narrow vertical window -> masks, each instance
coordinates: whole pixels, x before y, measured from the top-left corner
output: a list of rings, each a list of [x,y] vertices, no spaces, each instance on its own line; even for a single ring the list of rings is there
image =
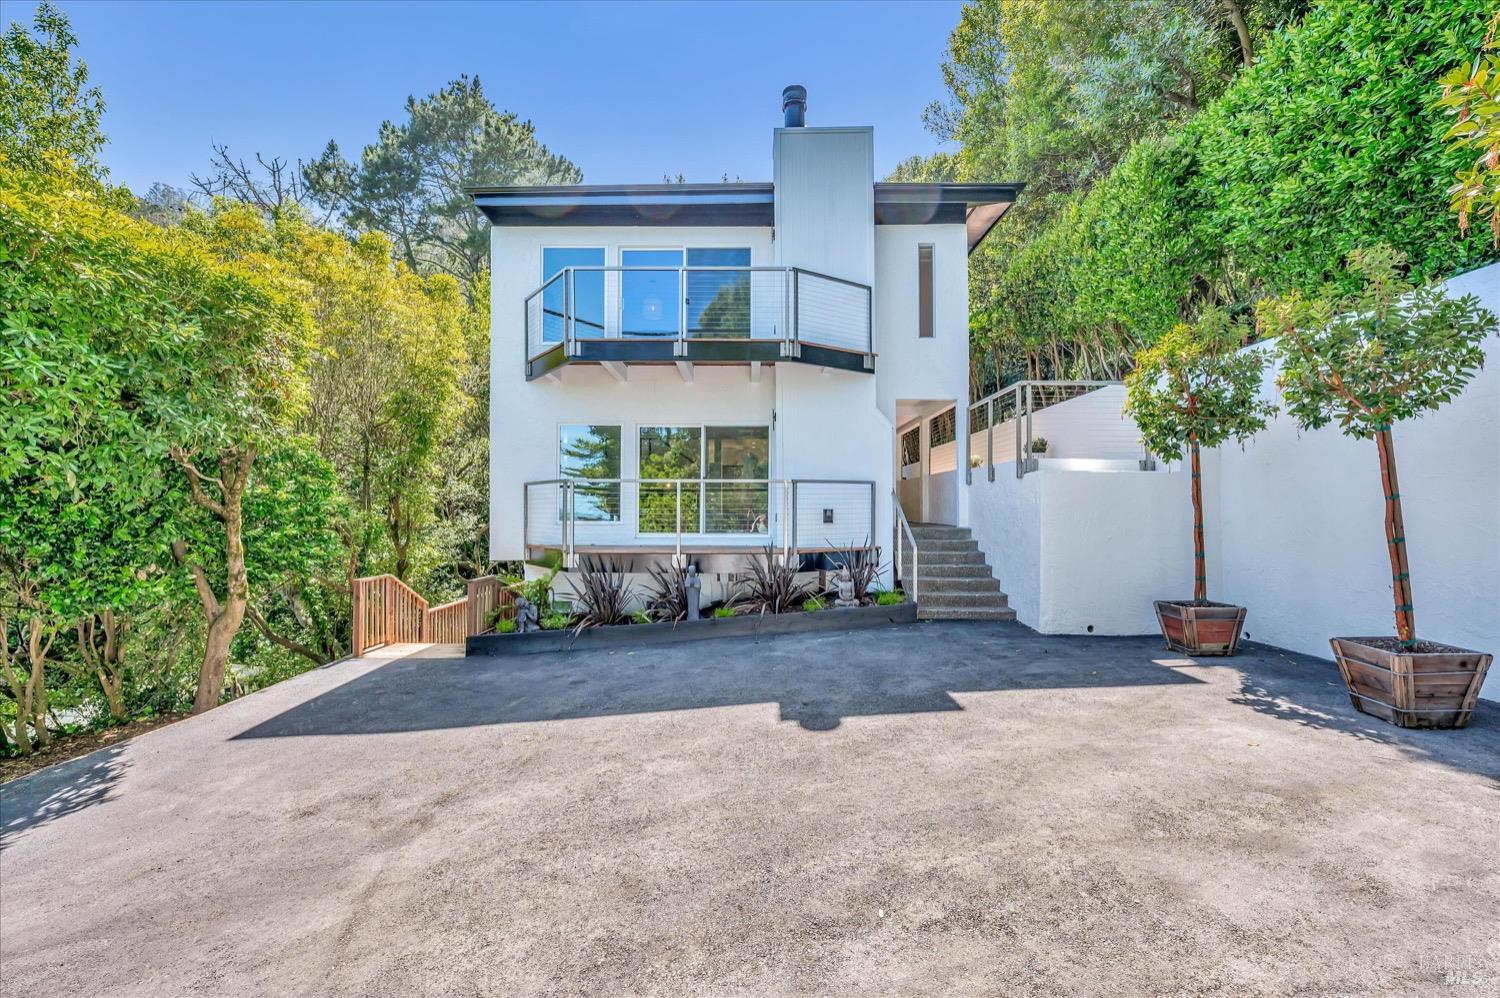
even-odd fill
[[[919,336],[923,338],[934,337],[935,320],[934,299],[934,268],[933,264],[934,248],[932,244],[918,244],[918,290]]]

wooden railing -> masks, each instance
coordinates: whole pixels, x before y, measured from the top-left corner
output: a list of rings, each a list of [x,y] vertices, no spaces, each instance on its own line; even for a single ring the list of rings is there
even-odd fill
[[[353,591],[353,655],[357,657],[368,651],[388,644],[422,642],[451,644],[462,643],[467,636],[484,633],[496,608],[501,608],[503,617],[514,605],[514,593],[495,576],[486,576],[469,581],[465,597],[433,608],[409,586],[392,575],[357,578]]]

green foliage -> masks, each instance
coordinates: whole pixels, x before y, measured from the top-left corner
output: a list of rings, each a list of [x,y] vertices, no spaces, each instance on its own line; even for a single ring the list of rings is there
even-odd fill
[[[553,584],[560,568],[554,567],[544,575],[528,580],[517,578],[507,580],[509,588],[538,608],[540,614],[546,614],[551,606]]]
[[[570,625],[571,621],[569,615],[558,611],[553,611],[541,616],[539,623],[542,630],[566,630]]]
[[[106,140],[98,127],[105,106],[99,89],[88,85],[87,66],[73,58],[72,49],[77,43],[66,14],[50,3],[42,2],[34,12],[31,32],[15,20],[0,40],[0,150],[11,167],[34,171],[52,170],[60,160],[69,160],[82,176],[100,180],[106,174],[97,157]]]
[[[802,606],[803,612],[817,612],[827,609],[827,603],[821,596],[813,596],[803,602]]]
[[[903,592],[899,590],[893,591],[881,591],[875,594],[876,604],[880,606],[886,606],[897,605],[905,602],[905,596]]]
[[[515,633],[517,626],[517,621],[513,619],[501,619],[496,624],[495,629],[498,633],[505,634]]]
[[[713,615],[714,619],[726,619],[736,616],[736,612],[734,608],[729,606],[722,606],[714,608]]]
[[[1498,7],[1491,17],[1481,53],[1469,64],[1455,67],[1438,81],[1442,91],[1436,106],[1456,118],[1443,137],[1456,149],[1468,151],[1473,158],[1471,164],[1456,171],[1453,184],[1449,189],[1451,210],[1459,215],[1460,232],[1468,233],[1471,215],[1488,216],[1493,246],[1500,249],[1500,54],[1483,54],[1499,47],[1500,11]]]
[[[402,259],[414,272],[443,271],[467,283],[487,268],[490,229],[463,188],[467,185],[560,185],[580,182],[582,174],[568,159],[552,153],[538,140],[534,126],[513,113],[498,111],[485,95],[479,80],[463,76],[423,99],[407,98],[405,122],[382,122],[378,140],[365,148],[358,164],[344,159],[336,143],[330,142],[322,156],[304,171],[308,187],[319,202],[338,210],[352,229],[389,232]]]
[[[1130,116],[1103,145],[1087,140],[1093,126],[1075,121],[1078,88],[1088,86],[1082,66],[1101,52],[1111,59],[1132,51],[1117,32],[1101,43],[1087,19],[1146,15],[1091,12],[1071,37],[1051,19],[1064,16],[1047,4],[971,3],[955,36],[954,59],[966,67],[954,92],[959,112],[962,178],[1027,180],[1027,194],[971,261],[971,338],[984,378],[1118,376],[1125,358],[1208,306],[1243,307],[1260,296],[1342,281],[1338,294],[1353,286],[1341,263],[1351,250],[1385,240],[1406,254],[1419,280],[1447,277],[1496,259],[1486,237],[1456,234],[1447,219],[1447,191],[1455,174],[1476,168],[1477,146],[1444,147],[1444,119],[1431,108],[1433,79],[1471,56],[1481,42],[1489,0],[1345,0],[1316,5],[1299,21],[1272,32],[1294,10],[1246,4],[1256,58],[1217,94],[1189,117],[1165,108],[1153,124]],[[1448,110],[1466,100],[1457,83]],[[1454,140],[1492,134],[1465,128]]]
[[[1029,448],[1032,453],[1045,453],[1049,444],[1045,437],[1037,436],[1032,438]]]
[[[1359,288],[1339,298],[1310,299],[1297,293],[1261,302],[1258,315],[1264,335],[1276,336],[1282,366],[1278,381],[1289,412],[1305,430],[1336,423],[1344,434],[1366,440],[1397,422],[1436,409],[1457,396],[1484,361],[1483,339],[1497,330],[1497,317],[1481,307],[1476,297],[1449,298],[1437,285],[1415,281],[1403,275],[1404,255],[1382,246],[1350,254],[1348,270]]]
[[[1221,309],[1210,308],[1192,325],[1180,324],[1137,355],[1137,367],[1127,378],[1126,410],[1136,423],[1147,448],[1162,459],[1181,460],[1188,445],[1212,448],[1230,441],[1242,441],[1262,430],[1275,406],[1258,398],[1265,358],[1261,350],[1239,351],[1245,331]]]

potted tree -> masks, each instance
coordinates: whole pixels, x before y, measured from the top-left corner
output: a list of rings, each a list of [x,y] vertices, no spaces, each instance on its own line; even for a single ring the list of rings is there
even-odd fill
[[[1403,727],[1447,728],[1467,725],[1492,655],[1417,639],[1407,546],[1392,430],[1395,423],[1437,408],[1458,395],[1484,359],[1481,341],[1496,328],[1496,319],[1472,296],[1449,299],[1437,285],[1413,285],[1404,278],[1405,255],[1384,246],[1351,253],[1348,267],[1363,287],[1333,302],[1291,297],[1261,302],[1259,317],[1263,333],[1277,336],[1281,370],[1278,380],[1289,412],[1305,430],[1336,422],[1345,435],[1375,442],[1384,499],[1386,543],[1391,567],[1396,637],[1331,637],[1331,647],[1355,708]]]
[[[1261,351],[1240,351],[1244,329],[1222,309],[1210,307],[1191,325],[1181,323],[1136,356],[1136,367],[1128,377],[1126,411],[1134,418],[1148,451],[1165,460],[1181,461],[1185,451],[1191,470],[1190,488],[1193,516],[1194,588],[1192,599],[1157,600],[1154,606],[1168,648],[1193,655],[1232,655],[1236,650],[1246,612],[1243,607],[1208,600],[1204,533],[1200,449],[1246,439],[1262,429],[1275,407],[1258,398],[1265,358]]]

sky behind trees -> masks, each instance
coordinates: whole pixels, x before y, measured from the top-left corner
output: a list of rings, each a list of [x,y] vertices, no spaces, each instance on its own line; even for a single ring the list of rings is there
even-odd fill
[[[143,192],[158,180],[185,189],[191,172],[205,172],[213,143],[228,143],[232,152],[312,159],[331,138],[353,155],[373,138],[380,121],[401,117],[407,95],[426,96],[462,73],[479,76],[495,105],[536,122],[541,141],[582,167],[585,182],[659,182],[665,173],[695,181],[770,179],[769,129],[778,123],[781,87],[798,82],[809,88],[808,124],[872,124],[877,128],[876,173],[882,177],[905,157],[941,148],[920,120],[923,107],[943,94],[940,64],[961,5],[957,0],[855,4],[709,4],[103,3],[62,2],[79,38],[79,54],[106,96],[104,161],[114,181]],[[31,20],[34,2],[5,2],[2,22]]]

